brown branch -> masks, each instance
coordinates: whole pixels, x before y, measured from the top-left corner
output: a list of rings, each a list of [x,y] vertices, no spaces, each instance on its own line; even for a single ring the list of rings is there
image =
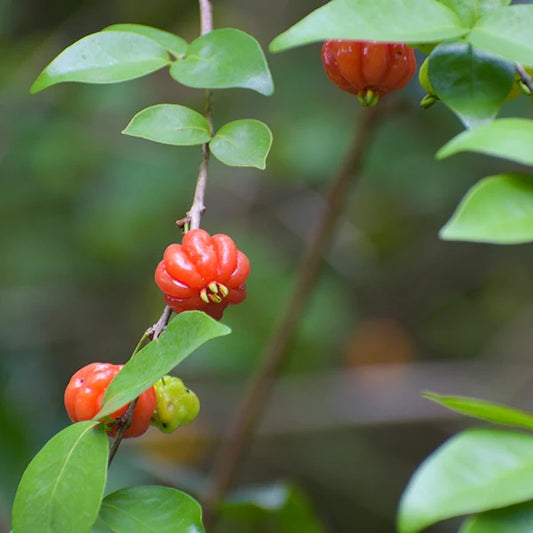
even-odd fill
[[[108,467],[109,467],[124,437],[124,434],[131,425],[134,413],[135,407],[138,401],[139,397],[131,402],[123,415],[116,419],[115,425],[118,429],[110,448],[108,463]],[[164,309],[162,314],[157,323],[147,329],[134,350],[131,357],[132,357],[140,350],[146,339],[151,339],[152,342],[156,340],[166,329],[172,313],[172,309],[167,305]]]
[[[212,14],[212,4],[211,0],[199,0],[200,15],[201,35],[204,35],[212,31],[213,27]]]
[[[187,214],[190,229],[196,229],[200,227],[200,223],[201,217],[206,210],[204,200],[208,173],[209,159],[210,154],[209,143],[204,143],[201,149],[201,159],[197,181],[192,205]],[[201,35],[204,35],[212,31],[213,27],[212,18],[212,7],[211,0],[199,0],[201,27]],[[212,92],[206,89],[205,106],[205,117],[209,124],[211,136],[213,135],[212,112]]]
[[[519,75],[521,80],[520,81],[526,86],[530,93],[530,95],[533,94],[533,82],[532,78],[526,70],[522,64],[518,63],[515,64],[516,71],[517,71]]]
[[[146,330],[145,335],[152,340],[156,340],[162,333],[166,328],[170,319],[172,313],[172,309],[168,306],[166,306],[162,314],[157,323]]]
[[[212,471],[210,483],[204,502],[204,522],[207,532],[213,526],[216,509],[228,490],[236,471],[240,459],[245,452],[276,378],[286,357],[288,347],[307,304],[308,298],[317,279],[325,250],[331,239],[334,228],[346,199],[352,176],[357,175],[360,170],[369,145],[371,134],[376,126],[378,115],[382,115],[386,108],[364,109],[352,146],[329,191],[324,212],[303,254],[299,274],[279,323],[263,353],[260,365],[252,379],[221,446]]]
[[[110,466],[119,447],[123,439],[126,432],[131,425],[135,408],[137,404],[139,398],[137,398],[131,402],[128,407],[124,414],[116,420],[118,428],[117,433],[114,439],[110,448],[108,463],[108,467]]]
[[[190,229],[196,229],[200,227],[201,217],[205,210],[204,200],[207,178],[210,152],[208,142],[202,145],[200,166],[192,205],[185,218],[177,221],[178,227],[183,227],[188,223]],[[126,431],[130,427],[138,397],[128,407],[125,413],[117,419],[118,430],[110,449],[108,465],[110,465],[118,449]],[[153,342],[165,331],[172,313],[172,308],[166,306],[158,322],[148,328],[132,355],[138,351],[146,338],[150,338]],[[201,35],[208,33],[213,30],[211,0],[199,0],[201,27]],[[213,135],[212,114],[212,93],[207,89],[205,101],[205,117],[209,123],[211,135]]]

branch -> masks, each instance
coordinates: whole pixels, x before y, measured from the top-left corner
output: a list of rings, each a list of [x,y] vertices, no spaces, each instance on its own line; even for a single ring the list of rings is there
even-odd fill
[[[200,15],[201,31],[201,35],[204,35],[212,31],[213,27],[212,16],[212,5],[211,0],[199,0]]]
[[[152,340],[156,340],[163,332],[166,328],[170,319],[172,313],[172,309],[168,306],[166,306],[159,320],[145,332],[145,336]]]
[[[526,86],[529,91],[530,95],[533,94],[533,82],[532,78],[521,63],[516,63],[515,66],[516,70],[518,73],[520,77],[522,83]]]
[[[276,378],[286,357],[288,347],[307,304],[308,299],[317,279],[325,250],[330,241],[336,224],[347,196],[352,176],[359,174],[368,147],[371,134],[378,121],[378,117],[388,108],[365,109],[359,124],[353,144],[328,193],[325,210],[303,254],[298,277],[294,285],[292,293],[279,323],[263,353],[260,365],[250,382],[246,393],[224,439],[212,471],[210,484],[204,502],[204,523],[208,532],[213,523],[216,509],[224,497],[234,476],[240,459],[245,452]]]
[[[201,159],[194,197],[191,207],[187,213],[187,217],[190,229],[196,229],[200,227],[200,223],[201,217],[206,210],[204,200],[208,173],[209,159],[210,154],[209,143],[204,143],[201,149]],[[204,35],[212,31],[213,27],[212,18],[212,9],[211,0],[199,0],[201,27],[201,35]],[[209,124],[211,136],[213,135],[212,110],[212,92],[206,89],[205,104],[205,111],[204,115]]]
[[[138,397],[133,401],[131,402],[123,415],[116,420],[116,425],[118,429],[110,448],[108,463],[108,467],[109,467],[124,437],[124,434],[131,425],[135,408],[139,398]],[[165,330],[172,314],[172,309],[167,305],[158,321],[158,322],[146,330],[133,352],[131,358],[139,351],[146,340],[150,338],[153,343]]]
[[[108,467],[110,466],[119,447],[123,439],[126,432],[131,425],[135,408],[137,404],[139,398],[137,398],[130,403],[127,409],[123,415],[117,419],[118,424],[118,428],[117,433],[113,441],[110,449],[108,463]]]

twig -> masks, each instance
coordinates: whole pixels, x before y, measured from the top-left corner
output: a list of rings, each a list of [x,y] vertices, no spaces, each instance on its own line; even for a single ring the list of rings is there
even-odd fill
[[[231,424],[217,456],[204,502],[204,523],[208,532],[213,525],[217,506],[225,495],[235,474],[239,461],[247,447],[277,375],[286,356],[287,349],[306,306],[308,298],[317,279],[324,252],[329,242],[345,201],[352,176],[358,173],[362,165],[372,132],[383,109],[366,109],[359,124],[352,148],[329,191],[324,213],[303,254],[300,270],[291,295],[280,321],[262,355],[260,366],[251,380],[246,393]]]
[[[145,336],[153,340],[156,340],[166,328],[170,319],[171,314],[173,310],[168,306],[166,306],[162,314],[157,323],[156,323],[145,331]]]
[[[124,434],[131,425],[135,408],[139,398],[138,397],[130,403],[127,409],[121,417],[117,418],[115,426],[119,427],[110,448],[108,463],[108,467],[109,467],[124,437]],[[158,322],[146,330],[133,352],[132,357],[139,351],[146,340],[150,338],[153,343],[165,330],[172,314],[172,309],[167,305],[158,321]]]
[[[529,90],[530,94],[533,94],[533,80],[522,64],[516,62],[515,67],[521,79],[521,81]]]
[[[204,201],[207,179],[210,153],[209,144],[205,142],[201,149],[201,159],[197,181],[192,205],[187,214],[187,218],[191,229],[196,229],[200,227],[200,223],[201,217],[206,210]],[[199,0],[201,27],[201,34],[204,35],[212,31],[213,27],[212,18],[212,7],[211,0]],[[209,124],[211,136],[213,134],[212,111],[212,92],[206,89],[205,104],[205,117]]]
[[[200,227],[201,216],[205,211],[204,198],[207,179],[210,152],[208,142],[202,145],[200,166],[192,205],[185,218],[177,221],[178,227],[184,227],[187,223],[192,230]],[[128,407],[124,414],[117,420],[118,430],[110,449],[108,465],[110,465],[127,430],[131,424],[138,397]],[[132,355],[139,350],[144,341],[149,337],[154,342],[167,327],[172,311],[170,307],[166,306],[158,322],[148,328]],[[212,31],[212,9],[211,0],[199,0],[201,25],[201,34],[203,35]],[[211,135],[213,135],[212,112],[212,93],[207,89],[205,101],[205,117],[209,123]]]
[[[137,404],[139,398],[137,398],[131,402],[123,415],[117,419],[118,430],[110,448],[108,463],[108,467],[110,466],[115,455],[123,439],[126,432],[131,425],[135,408]]]
[[[204,35],[212,31],[213,27],[212,16],[212,4],[211,0],[199,0],[200,16],[201,31],[201,35]]]

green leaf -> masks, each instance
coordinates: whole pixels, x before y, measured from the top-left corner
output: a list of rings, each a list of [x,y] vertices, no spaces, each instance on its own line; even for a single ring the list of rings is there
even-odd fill
[[[529,67],[533,67],[533,34],[531,27],[533,16],[533,5],[513,5],[488,13],[479,20],[467,38],[475,46],[510,61],[519,62]]]
[[[173,145],[196,145],[206,143],[211,140],[210,127],[206,119],[199,113],[187,107],[173,104],[160,104],[143,109],[134,116],[122,133],[133,136],[140,137],[161,143]]]
[[[473,429],[458,434],[441,446],[420,465],[412,477],[401,499],[398,520],[399,533],[415,533],[432,524],[445,519],[466,514],[475,513],[526,501],[533,498],[533,436],[521,433],[494,429]]]
[[[200,505],[190,496],[178,490],[160,486],[136,486],[130,488],[122,489],[110,494],[103,500],[100,515],[101,519],[116,533],[203,533],[202,512]]]
[[[531,533],[533,530],[533,503],[529,502],[497,510],[491,511],[481,514],[466,521],[461,528],[460,533]]]
[[[188,45],[186,41],[177,35],[153,27],[137,24],[115,24],[105,28],[101,31],[119,31],[138,34],[147,37],[178,58],[179,58],[185,55]]]
[[[216,134],[210,142],[210,148],[212,153],[222,162],[227,165],[234,166],[247,166],[256,167],[260,169],[265,169],[266,165],[266,161],[272,142],[272,134],[269,128],[263,123],[257,120],[249,119],[244,119],[231,122],[224,125]]]
[[[101,419],[113,413],[137,397],[159,379],[170,371],[203,343],[213,338],[229,334],[232,330],[199,311],[179,313],[169,324],[165,332],[159,339],[151,342],[133,356],[112,381],[105,394],[101,411],[94,418]]]
[[[109,529],[105,523],[103,521],[99,515],[96,521],[93,525],[90,531],[90,533],[113,533],[111,529]]]
[[[441,159],[463,151],[473,151],[506,159],[533,166],[533,121],[519,118],[510,118],[506,119],[499,119],[487,124],[463,132],[451,140],[437,152],[436,157]]]
[[[533,177],[528,175],[511,173],[488,177],[475,184],[467,193],[448,222],[440,231],[439,235],[441,239],[491,243],[500,244],[515,244],[533,241]]]
[[[390,42],[428,43],[461,36],[468,32],[462,25],[456,13],[436,0],[411,0],[407,2],[402,0],[334,0],[317,9],[283,33],[275,38],[270,45],[270,51],[276,52],[302,45],[330,39],[376,40]]]
[[[429,58],[428,72],[431,85],[440,99],[458,115],[466,127],[472,127],[476,125],[493,119],[496,115],[506,99],[511,89],[514,79],[515,68],[513,64],[498,58],[486,52],[476,49],[466,42],[447,42],[439,45],[433,50]]]
[[[445,5],[449,7],[458,14],[462,22],[468,27],[472,27],[477,20],[486,13],[505,6],[509,4],[511,0],[439,0]]]
[[[455,412],[494,423],[525,428],[533,431],[533,415],[504,405],[477,399],[457,396],[444,396],[429,392],[427,392],[422,395],[428,399],[440,404]]]
[[[190,87],[216,89],[238,87],[251,89],[265,95],[272,95],[274,88],[272,78],[263,52],[259,44],[253,37],[246,33],[236,29],[227,28],[213,31],[196,39],[189,45],[185,58],[172,64],[169,72],[173,78],[182,84]]]
[[[220,514],[222,518],[234,524],[245,524],[253,531],[274,531],[278,533],[293,533],[299,531],[307,533],[322,533],[326,530],[316,516],[310,504],[302,491],[292,485],[285,483],[278,483],[268,486],[239,489],[233,492],[229,497],[220,507]]]
[[[96,520],[106,481],[108,450],[108,439],[102,427],[95,427],[97,423],[90,421],[73,424],[54,436],[40,451],[30,463],[23,475],[17,491],[13,507],[13,530],[22,533],[86,533]]]
[[[31,93],[35,93],[55,84],[62,82],[109,83],[124,81],[143,76],[157,70],[170,63],[170,59],[166,51],[152,40],[141,35],[119,31],[105,31],[86,36],[73,44],[60,53],[43,71],[31,87]]]

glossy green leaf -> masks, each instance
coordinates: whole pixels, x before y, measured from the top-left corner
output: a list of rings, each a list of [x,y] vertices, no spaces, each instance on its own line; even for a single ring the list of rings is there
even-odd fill
[[[533,120],[515,118],[497,119],[490,123],[463,132],[451,140],[437,152],[436,157],[441,159],[460,152],[467,151],[477,152],[502,158],[533,166]]]
[[[286,483],[277,483],[263,487],[244,488],[233,492],[229,497],[220,507],[220,515],[226,522],[245,525],[252,531],[272,531],[278,533],[292,533],[300,531],[307,533],[321,533],[325,530],[302,491],[295,487]]]
[[[60,53],[43,71],[31,87],[31,92],[35,93],[57,83],[64,82],[107,83],[119,82],[143,76],[157,70],[170,63],[170,59],[167,52],[160,46],[152,40],[142,35],[117,31],[105,31],[86,36],[73,44]]]
[[[515,70],[513,64],[498,58],[481,50],[476,49],[465,41],[441,43],[433,50],[429,58],[428,74],[432,86],[439,98],[458,115],[466,127],[473,127],[478,124],[492,120],[496,115],[506,99],[513,84]]]
[[[265,169],[266,165],[266,161],[272,142],[272,134],[269,128],[263,123],[257,120],[249,119],[244,119],[231,122],[224,125],[216,134],[210,142],[210,147],[211,151],[219,160],[227,165],[234,166],[247,166],[256,167],[260,169]]]
[[[314,11],[286,31],[275,38],[270,45],[270,51],[276,52],[313,42],[334,39],[372,40],[392,42],[427,43],[457,37],[467,33],[468,29],[463,27],[456,13],[436,0],[411,0],[407,2],[403,0],[333,0]]]
[[[209,142],[211,138],[209,123],[201,114],[185,106],[170,104],[159,104],[144,109],[135,115],[122,133],[151,140],[156,142],[173,145],[196,145]]]
[[[180,37],[172,33],[148,26],[137,24],[115,24],[104,28],[104,31],[120,31],[142,35],[154,41],[166,50],[178,58],[185,55],[188,45],[186,41]]]
[[[533,503],[529,502],[480,514],[466,521],[461,528],[460,533],[531,533],[533,530]]]
[[[106,481],[108,450],[108,439],[102,427],[97,427],[95,422],[88,421],[71,425],[53,437],[40,451],[31,462],[24,473],[18,488],[13,507],[13,530],[22,533],[86,533],[96,520]]]
[[[447,408],[458,413],[494,423],[525,428],[533,431],[533,415],[504,405],[485,401],[473,398],[454,396],[444,396],[429,392],[425,392],[424,397],[442,405]]]
[[[472,44],[493,54],[514,62],[518,62],[533,68],[533,34],[531,30],[533,17],[533,5],[513,5],[488,13],[479,20],[467,38]]]
[[[190,496],[176,489],[159,486],[137,486],[119,490],[110,494],[103,500],[100,515],[101,519],[116,533],[203,533],[202,512],[200,505]]]
[[[170,71],[171,76],[184,85],[191,87],[216,89],[238,87],[252,89],[264,95],[272,95],[274,88],[272,78],[263,52],[258,42],[251,35],[236,29],[228,28],[213,31],[194,40],[188,47],[185,58],[172,64]]]
[[[515,244],[533,241],[533,176],[521,174],[503,174],[484,178],[473,186],[461,201],[451,218],[441,230],[439,234],[441,239],[504,244]]]
[[[465,26],[469,27],[473,26],[480,17],[489,12],[499,8],[504,7],[510,3],[510,0],[440,0],[441,2],[449,7],[456,12]]]
[[[226,326],[214,320],[202,312],[197,311],[179,313],[169,324],[164,334],[158,339],[149,343],[129,360],[113,380],[109,386],[104,397],[102,409],[94,419],[100,419],[113,413],[137,397],[159,379],[170,371],[197,348],[205,342],[216,337],[229,334],[231,330]]]
[[[416,533],[434,523],[452,517],[489,510],[523,502],[533,498],[533,436],[521,433],[496,429],[474,429],[460,433],[449,440],[428,457],[417,469],[409,482],[400,502],[398,521],[398,533]]]

